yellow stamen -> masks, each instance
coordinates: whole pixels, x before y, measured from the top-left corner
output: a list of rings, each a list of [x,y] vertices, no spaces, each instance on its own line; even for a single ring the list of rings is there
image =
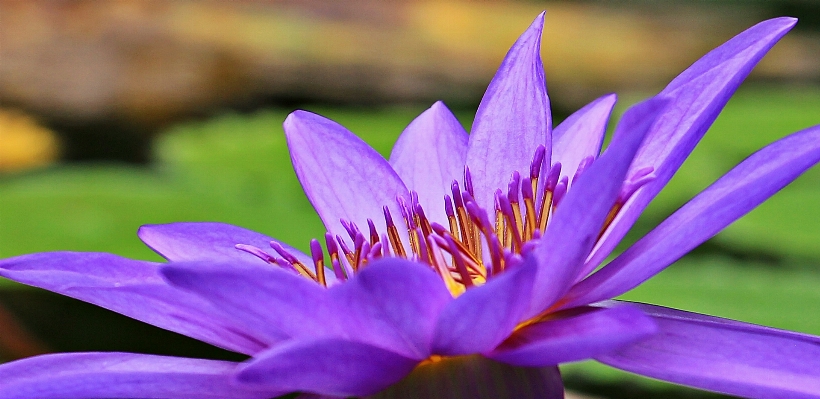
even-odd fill
[[[469,228],[468,222],[469,218],[467,216],[466,211],[463,206],[456,206],[456,216],[457,214],[461,234],[460,237],[461,241],[467,245],[470,249],[470,245],[469,243],[471,235]]]
[[[341,249],[346,259],[353,269],[356,270],[356,267],[354,255],[350,250],[343,246],[341,246]]]
[[[316,266],[316,270],[317,280],[321,285],[326,286],[326,279],[324,267],[324,259],[318,259],[318,260],[315,265]]]
[[[527,241],[532,239],[534,231],[536,227],[536,219],[534,199],[530,198],[525,198],[524,200],[526,212],[526,220],[524,232],[524,239]]]
[[[513,211],[514,219],[514,224],[519,238],[524,236],[522,216],[520,206],[518,202],[510,202]]]
[[[536,177],[531,178],[531,186],[532,192],[534,196],[537,196],[538,191],[537,190],[539,178],[539,176],[534,176]]]
[[[606,217],[602,228],[597,238],[598,240],[603,236],[607,229],[611,224],[614,219],[623,206],[623,204],[616,202],[610,210]]]
[[[543,234],[546,230],[547,222],[548,222],[553,198],[553,192],[550,190],[546,190],[544,194],[543,200],[541,204],[540,211],[538,218],[538,227]]]
[[[408,229],[408,233],[410,241],[411,250],[416,254],[420,254],[421,250],[418,241],[418,235],[416,230],[414,229]]]
[[[500,210],[496,210],[495,231],[496,235],[498,238],[502,248],[506,246],[506,238],[504,222],[503,214]]]
[[[458,230],[459,232],[457,221],[455,217],[456,216],[448,216],[448,218],[450,233],[454,237],[458,235]]]
[[[397,256],[402,258],[406,258],[406,253],[398,233],[398,231],[394,224],[388,227],[388,238],[392,247],[393,251]]]
[[[440,248],[444,251],[449,253],[453,256],[459,256],[460,259],[464,261],[465,265],[470,269],[477,274],[481,276],[486,276],[486,270],[481,261],[476,258],[474,254],[469,251],[465,246],[453,237],[451,237],[457,248],[459,252],[453,254],[448,247]]]
[[[506,232],[511,238],[510,247],[509,247],[513,252],[520,253],[522,246],[522,239],[518,232],[517,228],[515,226],[515,221],[509,215],[505,215],[505,218],[507,227]]]
[[[452,254],[456,255],[460,254],[467,258],[469,262],[476,265],[480,264],[480,260],[476,258],[474,254],[462,243],[457,239],[455,237],[451,237],[459,251],[458,254]],[[448,248],[444,247],[443,250],[449,252]]]
[[[480,236],[480,230],[477,224],[471,221],[471,230],[473,234],[472,239],[474,251],[472,252],[475,254],[475,258],[482,259],[482,248]]]
[[[435,259],[432,265],[445,282],[445,285],[453,297],[457,297],[466,291],[466,287],[458,283],[454,280],[438,246],[432,237],[428,238],[428,249]]]
[[[361,257],[361,249],[357,249],[353,252],[352,256],[352,260],[351,265],[354,271],[354,272],[358,272],[359,268]]]
[[[317,280],[316,276],[303,264],[302,263],[297,261],[293,263],[297,270],[301,274],[305,277],[307,277],[313,280]]]

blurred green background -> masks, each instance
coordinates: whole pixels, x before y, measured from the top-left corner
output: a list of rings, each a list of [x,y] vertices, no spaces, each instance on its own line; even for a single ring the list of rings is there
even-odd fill
[[[551,98],[558,120],[599,95],[616,90],[621,96],[615,114],[657,90],[706,51],[761,19],[789,12],[810,16],[770,54],[732,100],[678,174],[644,214],[623,245],[635,240],[753,151],[792,132],[820,123],[820,52],[815,7],[811,2],[543,2],[393,2],[357,1],[340,7],[317,2],[71,2],[65,3],[0,1],[0,248],[0,258],[49,250],[102,251],[140,259],[161,260],[137,240],[135,230],[142,224],[182,221],[223,221],[262,232],[302,249],[325,231],[294,176],[280,123],[292,109],[305,108],[340,122],[386,156],[401,130],[433,101],[444,98],[468,130],[481,94],[507,48],[542,8],[548,11],[543,54]],[[820,169],[813,169],[748,215],[625,298],[820,335]],[[120,350],[225,357],[230,355],[53,295],[0,280],[0,334],[22,337],[20,341],[0,340],[0,357],[10,359],[45,350]],[[584,362],[562,368],[570,388],[600,397],[712,397]]]

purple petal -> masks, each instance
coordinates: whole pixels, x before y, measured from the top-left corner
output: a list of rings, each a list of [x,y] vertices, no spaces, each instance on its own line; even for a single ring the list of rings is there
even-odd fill
[[[601,356],[597,360],[614,367],[655,378],[695,387],[744,397],[763,398],[820,398],[820,337],[786,331],[645,304],[635,304],[655,320],[660,330],[656,335],[617,351]]]
[[[381,392],[365,399],[409,399],[422,398],[455,399],[471,398],[476,399],[564,399],[563,385],[558,367],[532,368],[516,367],[493,361],[478,355],[444,358],[440,360],[419,365],[405,378]]]
[[[38,356],[0,365],[0,397],[7,399],[21,399],[132,398],[161,399],[165,398],[184,399],[265,399],[286,393],[286,391],[253,390],[236,386],[231,377],[237,367],[236,363],[210,360],[181,358],[125,353],[67,353]]]
[[[537,261],[538,268],[528,317],[532,317],[544,311],[566,292],[578,274],[583,263],[592,248],[619,193],[626,172],[638,147],[657,116],[669,102],[665,99],[655,97],[634,106],[626,113],[617,126],[612,143],[603,155],[594,162],[580,177],[561,202],[544,236],[531,254]]]
[[[304,391],[325,395],[346,396],[361,396],[373,394],[398,381],[410,372],[418,362],[390,351],[359,342],[332,338],[313,340],[293,340],[273,348],[256,356],[244,366],[236,376],[238,381],[250,387],[257,387],[280,391]]]
[[[139,238],[149,247],[169,261],[197,261],[202,260],[219,262],[239,260],[245,262],[260,262],[267,263],[257,257],[235,248],[236,244],[250,245],[263,249],[270,249],[270,242],[275,240],[263,234],[225,223],[209,222],[182,222],[176,223],[153,225],[144,225],[139,228],[138,233]],[[283,247],[305,264],[313,264],[310,258],[298,250],[280,242]]]
[[[397,140],[390,157],[390,163],[409,189],[418,193],[420,203],[424,206],[428,218],[439,223],[446,223],[447,219],[443,205],[443,197],[448,194],[453,180],[462,181],[464,170],[468,137],[467,133],[455,117],[440,100],[412,121]]]
[[[425,265],[401,259],[387,258],[369,264],[352,279],[329,290],[330,302],[337,306],[343,330],[349,338],[379,346],[418,360],[424,359],[430,356],[432,338],[437,318],[446,304],[453,300],[440,277]]]
[[[631,172],[653,166],[655,179],[637,191],[625,205],[602,238],[588,262],[591,270],[605,259],[630,228],[646,206],[666,184],[688,156],[739,85],[755,65],[775,43],[793,27],[797,19],[783,17],[762,22],[734,37],[699,60],[670,83],[660,94],[674,99],[648,135],[631,168]]]
[[[386,259],[369,264],[349,281],[328,290],[305,278],[284,270],[252,264],[172,264],[162,268],[162,272],[172,284],[201,296],[237,319],[268,342],[277,342],[286,337],[297,338],[342,337],[389,348],[408,357],[422,359],[428,356],[433,327],[438,314],[451,297],[438,276],[426,267],[402,259]]]
[[[51,252],[26,255],[0,261],[0,276],[26,284],[42,288],[97,305],[141,321],[231,350],[252,355],[266,346],[251,334],[242,331],[242,326],[216,307],[196,296],[168,285],[157,272],[160,264],[122,258],[111,254],[95,253]]]
[[[767,199],[820,160],[820,125],[793,134],[767,146],[745,160],[677,211],[647,235],[603,268],[575,286],[569,293],[566,306],[575,306],[612,298],[628,291],[659,272],[688,252]]]
[[[550,129],[551,120],[542,64],[540,56],[540,43],[545,13],[541,13],[510,49],[484,95],[478,109],[470,136],[466,162],[472,174],[476,201],[485,210],[493,209],[495,189],[506,187],[514,171],[527,172],[533,156],[538,146],[545,145],[548,165],[551,151]]]
[[[531,261],[527,261],[491,279],[483,285],[469,289],[445,307],[439,318],[433,345],[433,353],[441,355],[466,355],[490,351],[510,335],[518,323],[522,321],[531,295],[534,274],[536,269]]]
[[[516,366],[531,367],[540,367],[554,365],[565,362],[581,360],[604,354],[650,336],[658,330],[653,321],[636,308],[628,305],[604,309],[591,307],[574,309],[554,315],[554,318],[522,328],[488,355],[490,358]]]
[[[327,228],[333,235],[348,236],[339,219],[353,222],[362,229],[367,225],[367,218],[373,219],[379,231],[386,231],[386,225],[381,216],[383,207],[388,205],[393,215],[401,215],[396,202],[397,196],[407,197],[408,191],[403,182],[384,158],[364,142],[336,122],[305,111],[295,111],[288,116],[283,124],[295,171],[308,197]]]
[[[332,335],[338,333],[338,323],[334,323],[335,307],[328,302],[326,289],[314,282],[289,271],[268,265],[234,263],[228,264],[196,262],[168,264],[161,269],[162,274],[172,285],[200,296],[205,300],[222,309],[244,325],[246,329],[262,337],[266,343],[274,343],[290,337],[317,336]]]
[[[592,157],[597,158],[600,152],[610,115],[617,98],[616,94],[610,94],[599,98],[572,114],[554,129],[552,136],[553,145],[552,158],[552,164],[560,162],[562,166],[561,177],[572,178],[581,163],[585,158]]]

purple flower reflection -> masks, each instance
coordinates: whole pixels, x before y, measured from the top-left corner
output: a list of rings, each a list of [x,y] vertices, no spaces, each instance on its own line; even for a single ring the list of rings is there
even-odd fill
[[[553,130],[540,57],[541,14],[512,47],[483,98],[469,136],[443,103],[436,103],[405,128],[388,161],[339,124],[302,110],[288,116],[285,127],[295,171],[328,230],[322,242],[313,240],[310,256],[258,233],[214,222],[143,226],[139,238],[170,262],[163,264],[124,259],[110,254],[64,253],[33,254],[0,261],[0,275],[86,301],[251,357],[243,364],[120,353],[54,354],[0,365],[0,397],[13,398],[265,398],[297,391],[329,397],[370,396],[537,398],[563,396],[558,363],[593,358],[618,368],[694,387],[748,397],[820,397],[820,338],[649,305],[609,300],[642,283],[772,195],[820,159],[820,126],[797,132],[756,152],[688,203],[630,248],[596,271],[650,201],[670,179],[752,67],[796,22],[789,18],[771,19],[748,29],[693,64],[658,95],[630,108],[618,123],[610,146],[601,154],[602,139],[616,96],[606,95],[578,111]]]

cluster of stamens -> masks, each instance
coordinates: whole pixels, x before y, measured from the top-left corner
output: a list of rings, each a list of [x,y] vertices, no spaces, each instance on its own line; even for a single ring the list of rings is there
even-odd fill
[[[428,265],[439,274],[453,295],[458,295],[471,286],[483,284],[488,279],[519,261],[546,229],[551,215],[564,197],[570,184],[568,177],[561,178],[561,163],[556,163],[547,168],[543,179],[542,172],[546,149],[541,145],[535,152],[530,168],[529,176],[522,178],[519,172],[514,172],[506,192],[499,189],[495,193],[494,220],[475,202],[473,187],[469,169],[465,169],[463,190],[457,181],[452,182],[450,195],[443,196],[448,226],[443,226],[428,219],[416,193],[411,191],[409,202],[403,196],[396,199],[401,215],[399,224],[407,235],[405,241],[388,207],[383,207],[386,232],[379,232],[372,219],[367,220],[367,231],[363,231],[353,222],[340,220],[350,241],[339,235],[325,234],[325,247],[330,260],[330,268],[326,267],[324,252],[318,239],[311,240],[310,250],[313,263],[312,268],[298,259],[277,242],[271,242],[271,247],[279,256],[274,256],[254,246],[238,244],[236,248],[254,255],[267,262],[291,270],[326,286],[328,282],[325,273],[332,271],[337,280],[346,280],[375,259],[391,256],[414,260]],[[635,191],[653,179],[652,168],[637,170],[624,185],[601,230],[600,238],[617,215],[623,205]],[[595,160],[589,156],[581,162],[571,181],[575,181]]]

